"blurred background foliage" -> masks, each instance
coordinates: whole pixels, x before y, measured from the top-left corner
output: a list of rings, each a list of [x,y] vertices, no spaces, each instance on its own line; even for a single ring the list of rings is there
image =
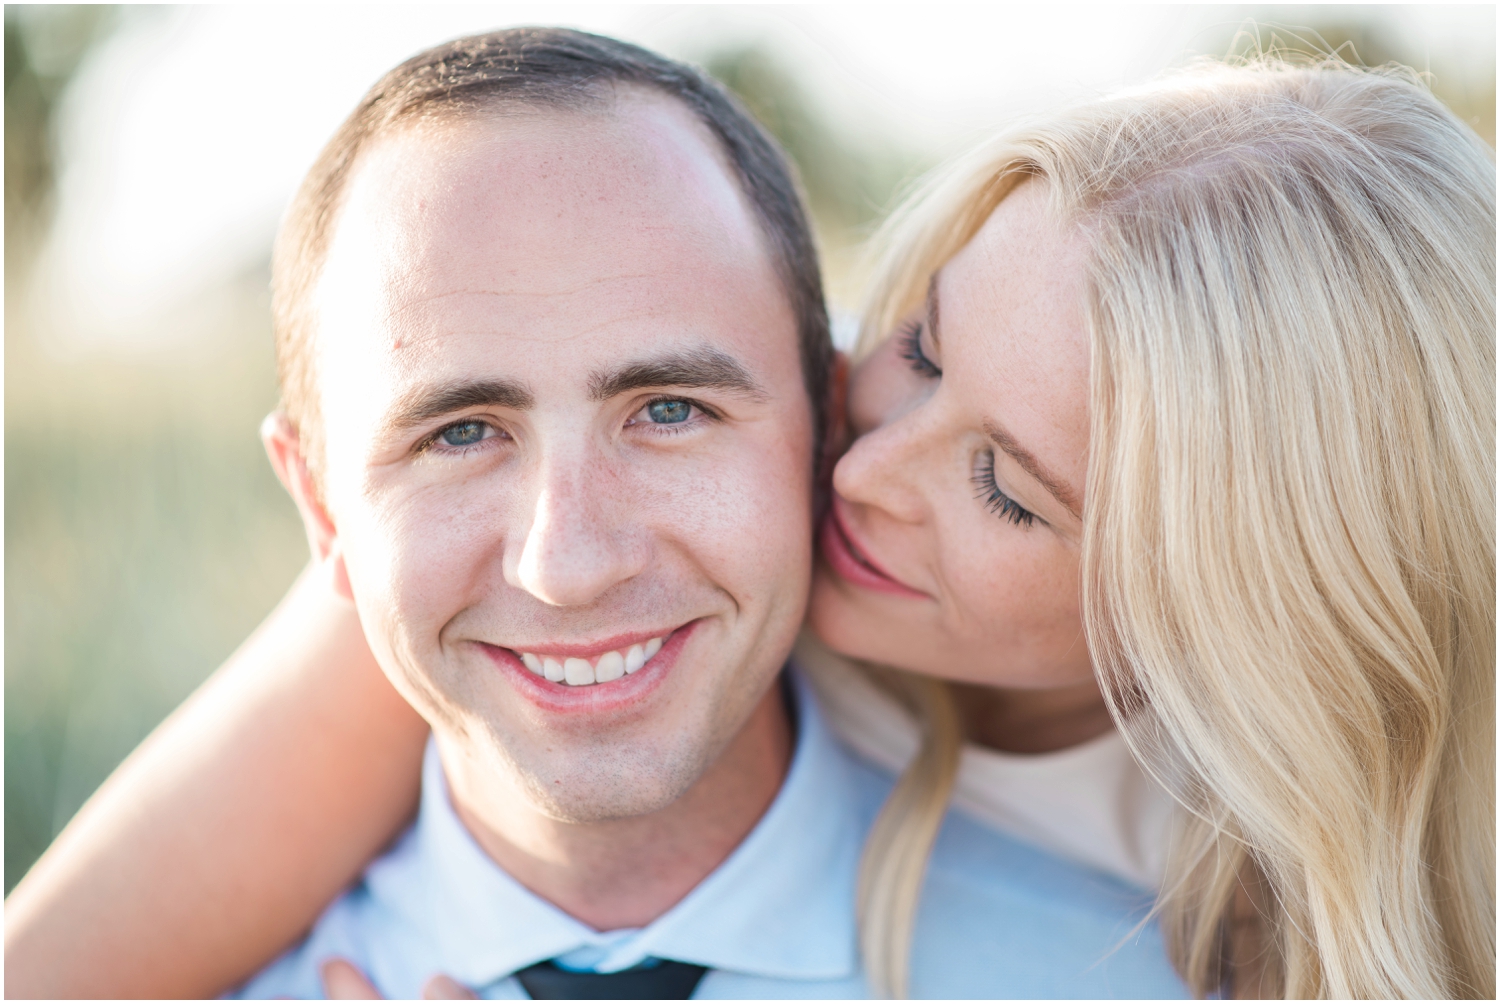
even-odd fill
[[[265,260],[190,300],[161,322],[193,333],[156,350],[61,345],[17,291],[26,289],[53,215],[57,173],[56,113],[70,80],[100,43],[133,19],[157,16],[140,8],[8,5],[5,10],[5,486],[5,885],[8,892],[113,767],[239,643],[275,603],[307,558],[297,515],[261,455],[257,425],[276,402]],[[824,251],[831,296],[848,311],[857,288],[856,248],[905,184],[939,156],[869,129],[858,135],[827,119],[787,60],[765,42],[716,44],[696,57],[737,93],[791,152],[800,167]],[[1275,46],[1343,54],[1372,65],[1395,59],[1423,66],[1386,28],[1342,15],[1301,31],[1209,39],[1201,51]],[[1494,144],[1494,62],[1486,79],[1438,73],[1433,89]]]
[[[6,288],[5,397],[5,884],[9,890],[114,766],[243,639],[280,596],[306,559],[300,523],[260,452],[257,424],[276,402],[264,268],[211,295],[233,305],[219,316],[235,320],[168,353],[58,351],[34,330],[22,295],[53,208],[56,174],[52,128],[59,98],[89,50],[118,26],[125,12],[104,6],[7,7],[5,14]]]

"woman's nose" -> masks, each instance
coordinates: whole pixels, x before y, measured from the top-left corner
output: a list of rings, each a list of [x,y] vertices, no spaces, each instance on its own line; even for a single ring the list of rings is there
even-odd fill
[[[507,561],[507,580],[552,606],[582,606],[593,602],[610,589],[640,573],[646,566],[649,551],[637,528],[615,519],[614,514],[631,511],[627,499],[618,498],[613,480],[602,476],[598,462],[581,461],[548,463],[543,470],[524,541],[514,565]]]
[[[927,509],[921,488],[925,483],[921,465],[932,452],[930,431],[925,428],[920,407],[873,429],[858,437],[836,465],[833,474],[833,488],[846,501],[876,508],[903,522],[918,523],[924,519]]]

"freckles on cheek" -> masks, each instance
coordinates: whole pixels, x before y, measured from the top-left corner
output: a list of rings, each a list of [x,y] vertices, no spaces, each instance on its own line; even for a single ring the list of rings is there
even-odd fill
[[[659,482],[652,492],[653,521],[677,541],[727,592],[740,597],[763,592],[770,583],[806,578],[811,562],[811,473],[796,467],[800,452],[786,447],[711,456],[683,470],[666,491]]]
[[[1015,547],[993,552],[971,567],[966,585],[959,585],[957,590],[971,598],[967,605],[982,623],[1028,625],[1035,629],[1071,629],[1081,621],[1081,587],[1080,568],[1076,554],[1050,542],[1037,541],[1041,546],[1024,546],[1034,542],[1023,542]]]

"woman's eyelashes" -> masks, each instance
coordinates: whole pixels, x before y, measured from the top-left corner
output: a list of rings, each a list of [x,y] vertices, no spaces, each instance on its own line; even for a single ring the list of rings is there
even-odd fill
[[[976,489],[976,498],[981,499],[988,509],[1003,519],[1020,526],[1030,527],[1036,519],[1034,514],[1020,505],[998,487],[995,475],[995,459],[993,451],[985,450],[978,456],[972,481]]]
[[[898,334],[900,356],[909,363],[913,371],[924,377],[935,378],[942,376],[942,371],[924,352],[921,345],[921,338],[924,326],[920,321],[912,321],[905,325]]]

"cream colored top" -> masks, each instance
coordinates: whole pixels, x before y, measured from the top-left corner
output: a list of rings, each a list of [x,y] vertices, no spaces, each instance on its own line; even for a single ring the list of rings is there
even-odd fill
[[[953,796],[954,807],[980,822],[1047,851],[1103,871],[1144,889],[1159,888],[1175,804],[1169,793],[1144,773],[1116,730],[1065,750],[1041,754],[1012,754],[970,744],[964,750]],[[857,753],[886,770],[898,774],[918,751],[919,730],[910,713],[850,663],[804,635],[794,657],[814,686],[832,729]]]

